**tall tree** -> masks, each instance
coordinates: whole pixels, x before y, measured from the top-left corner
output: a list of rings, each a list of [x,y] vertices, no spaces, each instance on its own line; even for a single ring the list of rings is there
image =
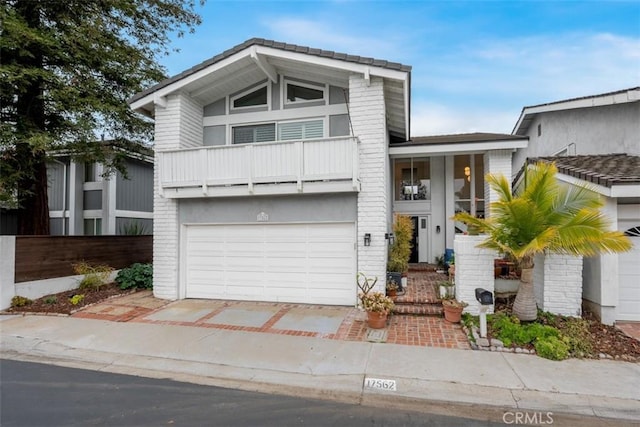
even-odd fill
[[[62,150],[82,162],[103,162],[108,170],[123,169],[123,149],[129,144],[151,141],[152,124],[129,109],[126,100],[131,96],[165,77],[165,70],[157,60],[171,53],[169,36],[182,36],[186,30],[192,33],[201,20],[195,12],[195,0],[3,0],[0,14],[0,203],[16,205],[19,211],[19,234],[49,234],[46,163],[49,153]],[[99,133],[107,134],[117,143],[108,145],[99,143]]]

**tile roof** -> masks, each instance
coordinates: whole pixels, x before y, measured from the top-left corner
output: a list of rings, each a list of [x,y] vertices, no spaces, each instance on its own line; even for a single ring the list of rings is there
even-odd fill
[[[488,133],[464,133],[462,134],[439,135],[431,136],[424,136],[414,137],[409,141],[401,143],[392,144],[392,146],[422,145],[437,144],[466,143],[497,141],[510,141],[522,139],[528,139],[528,137],[508,134]]]
[[[567,156],[530,158],[528,162],[532,164],[538,161],[555,162],[559,172],[565,175],[571,176],[582,180],[610,188],[615,185],[636,184],[640,184],[640,156],[632,156],[622,153],[620,154]]]
[[[326,58],[390,69],[399,71],[410,72],[412,67],[399,63],[367,57],[364,57],[342,53],[275,41],[261,38],[252,38],[225,51],[172,77],[168,78],[149,88],[133,96],[127,101],[131,103],[175,82],[206,68],[254,45],[263,46],[281,50],[306,54]]]

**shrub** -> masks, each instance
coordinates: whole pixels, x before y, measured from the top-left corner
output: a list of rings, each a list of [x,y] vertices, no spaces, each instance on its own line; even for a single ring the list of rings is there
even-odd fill
[[[408,269],[408,264],[411,253],[412,246],[411,242],[413,235],[413,223],[410,217],[402,215],[396,215],[393,227],[394,233],[394,242],[389,251],[388,267],[388,271],[401,272],[406,272]]]
[[[32,304],[32,300],[28,298],[20,296],[14,296],[11,301],[11,307],[21,307]]]
[[[576,357],[583,357],[593,352],[593,347],[592,338],[589,329],[589,322],[585,320],[577,318],[569,318],[562,324],[558,326],[565,339],[565,341],[568,345],[570,354]]]
[[[84,290],[98,289],[109,281],[110,276],[114,269],[112,267],[105,265],[101,265],[93,266],[83,261],[72,265],[75,273],[86,276],[79,282],[79,289]]]
[[[507,316],[503,314],[497,314],[493,320],[492,327],[498,337],[507,347],[514,343],[521,346],[534,343],[535,341],[551,337],[559,337],[559,332],[555,327],[539,324],[540,323],[523,324],[514,316]]]
[[[140,263],[135,263],[129,267],[121,270],[116,277],[115,280],[119,285],[121,289],[130,289],[134,288],[143,289],[153,289],[153,269],[152,264],[148,263],[144,264]]]
[[[84,299],[84,295],[82,294],[77,294],[79,295],[75,295],[69,299],[70,303],[75,306],[76,305],[80,304]]]
[[[47,304],[53,304],[57,303],[57,297],[54,295],[49,296],[45,297],[44,302]]]
[[[552,336],[551,336],[536,340],[534,346],[537,354],[541,357],[552,360],[563,360],[567,358],[569,354],[569,345],[562,339]]]

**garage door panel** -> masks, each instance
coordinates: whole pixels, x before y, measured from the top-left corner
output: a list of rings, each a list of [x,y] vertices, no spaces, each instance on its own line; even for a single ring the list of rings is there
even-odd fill
[[[186,296],[193,298],[218,298],[306,303],[352,305],[355,301],[356,294],[355,277],[356,254],[354,246],[355,238],[355,228],[353,223],[319,223],[315,224],[267,224],[186,226],[186,258],[184,263],[186,271]]]

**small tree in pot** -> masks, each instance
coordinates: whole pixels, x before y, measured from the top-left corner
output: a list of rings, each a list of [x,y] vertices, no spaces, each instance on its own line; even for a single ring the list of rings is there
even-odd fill
[[[392,280],[401,285],[401,277],[408,272],[408,267],[412,246],[411,242],[413,233],[413,223],[410,217],[396,214],[394,220],[393,233],[394,231],[394,241],[390,248],[387,268],[389,272],[388,280]],[[401,286],[399,290],[403,290]]]
[[[455,214],[454,219],[476,227],[489,236],[479,246],[496,250],[511,257],[522,271],[521,281],[512,311],[520,320],[529,321],[537,319],[537,310],[533,289],[532,276],[535,255],[550,252],[574,255],[592,256],[604,252],[621,252],[631,249],[631,241],[619,231],[610,231],[607,219],[598,209],[603,205],[598,195],[584,187],[560,185],[556,179],[557,169],[554,164],[539,162],[533,168],[526,170],[523,183],[512,192],[508,179],[501,175],[487,175],[485,179],[499,196],[499,200],[490,204],[490,217],[486,219],[476,218],[466,213]]]

